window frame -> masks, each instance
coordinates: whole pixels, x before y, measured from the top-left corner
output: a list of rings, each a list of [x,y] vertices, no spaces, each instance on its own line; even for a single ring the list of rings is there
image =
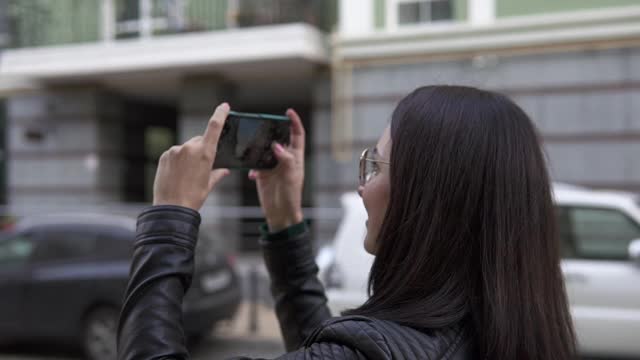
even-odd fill
[[[134,0],[137,7],[137,17],[129,19],[118,19],[117,4],[114,4],[115,14],[113,21],[114,36],[116,39],[129,38],[142,38],[153,37],[159,31],[172,31],[179,32],[183,30],[187,21],[185,12],[186,2],[179,0]],[[176,7],[173,16],[168,12],[165,16],[153,14],[160,1],[174,2]],[[171,20],[175,16],[175,23]]]
[[[89,261],[94,261],[96,257],[95,254],[95,249],[97,245],[97,240],[99,236],[99,231],[92,226],[80,227],[73,225],[62,224],[60,225],[53,225],[41,226],[33,230],[37,235],[37,241],[35,241],[35,247],[31,256],[31,263],[35,265],[62,264]],[[94,251],[89,252],[88,256],[72,257],[46,258],[48,257],[41,258],[40,253],[47,243],[53,242],[47,236],[52,232],[85,232],[95,234],[95,239],[93,239],[93,247]]]
[[[102,226],[104,227],[96,228],[98,236],[95,243],[96,254],[94,258],[98,261],[112,261],[129,260],[133,254],[135,239],[135,231],[119,227]],[[103,251],[105,244],[115,244],[115,246]]]
[[[453,0],[386,0],[386,23],[389,30],[396,30],[400,28],[409,28],[429,26],[433,26],[448,25],[455,22],[454,9],[454,4]],[[400,23],[399,14],[399,6],[404,3],[421,3],[421,2],[425,3],[444,2],[448,2],[451,7],[451,18],[447,20],[440,20],[424,22],[410,23]]]

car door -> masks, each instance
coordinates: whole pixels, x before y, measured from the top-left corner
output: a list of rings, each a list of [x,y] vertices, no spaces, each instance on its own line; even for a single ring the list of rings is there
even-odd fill
[[[622,211],[612,208],[576,206],[566,206],[559,210],[560,226],[563,254],[563,269],[566,286],[581,351],[588,353],[610,355],[640,355],[640,268],[629,259],[628,248],[631,241],[640,237],[640,226]]]
[[[94,258],[95,242],[98,235],[88,226],[83,227],[67,225],[49,225],[38,229],[39,239],[34,250],[32,265],[32,279],[26,288],[27,297],[25,306],[29,309],[27,321],[32,329],[32,336],[46,338],[65,338],[77,335],[79,323],[87,298],[91,296],[92,287],[100,285],[94,277],[96,266]]]
[[[0,338],[5,339],[10,337],[19,336],[28,330],[24,325],[24,304],[26,287],[30,274],[28,262],[33,250],[33,234],[25,232],[21,232],[9,236],[0,241]]]
[[[115,227],[101,226],[98,235],[96,246],[96,270],[94,276],[100,282],[100,286],[97,286],[92,289],[93,297],[92,302],[97,302],[102,304],[119,308],[124,297],[124,293],[127,285],[135,235],[134,230],[128,230]]]

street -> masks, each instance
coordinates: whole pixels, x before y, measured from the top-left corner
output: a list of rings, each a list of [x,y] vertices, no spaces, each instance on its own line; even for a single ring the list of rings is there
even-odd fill
[[[253,357],[258,357],[271,358],[284,353],[284,348],[281,342],[272,339],[232,338],[219,338],[211,337],[195,348],[192,354],[192,358],[196,360],[203,360],[207,359],[216,360],[229,358],[235,356],[243,355]],[[77,360],[82,359],[82,354],[77,351],[52,347],[44,348],[35,348],[25,345],[8,348],[0,348],[0,359],[5,360]]]
[[[240,307],[233,321],[220,323],[209,336],[191,350],[193,360],[219,360],[239,356],[272,358],[284,353],[284,346],[280,337],[280,331],[273,311],[269,306],[259,305],[256,309],[257,316],[256,321],[257,329],[250,331],[250,305],[244,302]],[[0,360],[79,360],[84,357],[79,350],[66,347],[25,344],[0,347]]]

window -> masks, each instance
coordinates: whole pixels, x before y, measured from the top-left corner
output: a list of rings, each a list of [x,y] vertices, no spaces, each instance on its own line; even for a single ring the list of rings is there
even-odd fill
[[[0,241],[0,266],[22,264],[27,262],[33,250],[33,243],[30,235],[26,234],[19,234],[19,235]]]
[[[397,0],[397,21],[399,25],[411,24],[428,23],[445,20],[451,20],[453,17],[452,5],[451,0],[427,0],[417,1]]]
[[[159,33],[174,33],[183,30],[185,26],[185,0],[117,0],[116,5],[116,38],[144,37]]]
[[[133,251],[133,247],[135,236],[135,232],[117,228],[105,228],[100,232],[96,246],[97,250],[97,256],[99,259],[118,260],[127,260],[131,258]]]
[[[571,227],[571,223],[569,215],[569,209],[565,207],[556,207],[556,216],[558,229],[558,233],[560,244],[561,256],[564,258],[576,258],[576,253],[574,241]]]
[[[588,259],[598,259],[619,260],[628,259],[628,246],[632,240],[640,238],[640,227],[632,220],[620,211],[610,209],[594,208],[571,208],[569,211],[569,220],[572,226],[573,243],[573,247],[576,257]]]
[[[39,242],[34,255],[34,260],[38,262],[49,262],[81,259],[95,256],[95,248],[98,235],[97,232],[89,230],[82,230],[71,228],[55,228],[51,229],[43,229],[43,239]]]

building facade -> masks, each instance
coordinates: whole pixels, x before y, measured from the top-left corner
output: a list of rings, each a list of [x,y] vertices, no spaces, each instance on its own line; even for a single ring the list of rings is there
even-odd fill
[[[513,97],[533,118],[543,136],[553,179],[585,185],[635,191],[640,191],[640,106],[640,8],[635,0],[572,0],[554,1],[496,0],[354,0],[330,1],[114,0],[59,1],[25,0],[8,2],[9,47],[0,60],[0,88],[4,89],[8,125],[7,192],[9,205],[17,211],[49,204],[53,206],[148,201],[157,157],[167,147],[201,132],[215,104],[228,100],[236,110],[281,113],[289,106],[301,110],[308,130],[306,207],[337,208],[342,192],[356,190],[358,157],[362,149],[375,143],[399,98],[420,85],[439,83],[471,85],[501,91]],[[226,179],[207,205],[242,207],[258,205],[254,189],[241,173]],[[254,224],[249,215],[230,221],[213,214],[216,229],[226,237],[228,248],[251,249]],[[319,239],[330,239],[335,229],[335,220],[319,218],[313,223]]]

